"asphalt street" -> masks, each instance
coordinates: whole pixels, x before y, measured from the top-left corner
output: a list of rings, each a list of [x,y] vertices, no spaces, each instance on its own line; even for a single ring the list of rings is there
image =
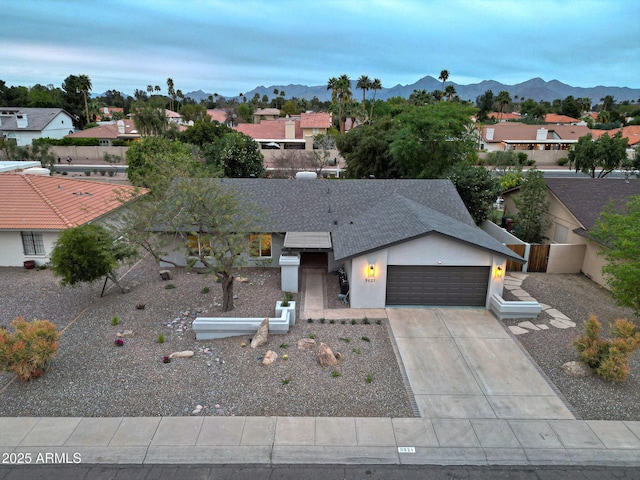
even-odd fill
[[[640,479],[640,468],[610,467],[532,466],[382,466],[283,465],[275,466],[247,465],[182,465],[178,466],[162,465],[76,465],[69,466],[54,465],[32,466],[0,466],[0,480],[38,480],[42,479],[87,480],[174,480],[316,480],[441,480],[498,480],[502,479],[527,480],[593,480],[620,479],[631,480]]]

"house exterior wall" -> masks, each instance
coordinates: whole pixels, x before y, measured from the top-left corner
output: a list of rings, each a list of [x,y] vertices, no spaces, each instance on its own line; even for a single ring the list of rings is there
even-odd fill
[[[19,267],[23,266],[23,262],[27,260],[35,260],[37,265],[42,265],[48,263],[50,259],[50,254],[58,236],[58,231],[38,231],[38,233],[42,233],[45,255],[25,255],[22,240],[21,231],[0,231],[0,245],[3,245],[0,249],[0,266]]]
[[[386,300],[387,265],[394,265],[469,266],[491,266],[491,276],[487,278],[488,286],[487,303],[493,293],[502,294],[506,262],[505,258],[482,249],[436,234],[432,234],[353,258],[348,269],[350,290],[351,308],[384,308]],[[370,264],[375,267],[375,278],[371,279],[367,274]],[[503,270],[497,271],[498,265]]]
[[[606,278],[602,273],[603,266],[607,264],[606,259],[598,254],[603,247],[583,237],[582,238],[586,243],[586,249],[584,257],[584,261],[582,267],[582,272],[591,279],[603,287],[607,288],[607,283]]]
[[[284,241],[284,234],[274,233],[272,235],[271,258],[251,259],[245,255],[246,267],[279,267],[279,259],[282,252]],[[168,253],[162,257],[173,262],[180,266],[185,266],[187,258],[185,254],[186,244],[186,240],[179,236],[173,236],[164,250]],[[160,261],[161,268],[170,268],[174,265]],[[193,267],[203,267],[202,263],[198,261]],[[248,235],[246,239],[248,246],[249,242]]]
[[[578,273],[581,271],[585,257],[586,245],[564,244],[551,244],[550,247],[546,273]]]

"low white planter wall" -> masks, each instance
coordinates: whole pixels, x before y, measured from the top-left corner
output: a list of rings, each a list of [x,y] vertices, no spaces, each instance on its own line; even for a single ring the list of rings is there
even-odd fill
[[[254,335],[265,318],[202,317],[197,317],[193,322],[192,327],[196,334],[196,340],[205,340],[238,336]],[[290,323],[288,310],[283,310],[279,318],[269,318],[269,334],[285,334],[288,332]]]
[[[287,307],[283,307],[281,301],[277,301],[276,304],[275,313],[276,317],[280,317],[283,311],[289,311],[289,322],[290,326],[295,325],[296,321],[296,301],[290,301]]]
[[[540,304],[536,301],[506,301],[501,297],[496,294],[493,294],[490,299],[490,303],[489,307],[500,320],[506,319],[523,318],[536,318],[542,311]]]

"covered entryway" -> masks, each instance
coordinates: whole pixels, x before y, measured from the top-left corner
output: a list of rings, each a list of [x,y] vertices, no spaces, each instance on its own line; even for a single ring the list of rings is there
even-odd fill
[[[485,306],[490,272],[490,267],[486,266],[410,266],[388,265],[387,270],[386,305],[417,305],[440,306]]]

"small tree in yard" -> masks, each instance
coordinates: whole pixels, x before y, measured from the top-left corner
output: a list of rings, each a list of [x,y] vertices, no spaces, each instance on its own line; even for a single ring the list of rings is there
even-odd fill
[[[109,278],[124,292],[125,291],[118,282],[116,272],[119,262],[135,257],[137,253],[133,248],[123,241],[116,238],[102,226],[95,224],[85,224],[74,228],[70,228],[62,232],[53,248],[51,255],[51,269],[57,275],[62,277],[61,284],[73,286],[83,282],[92,282],[105,276],[105,286]],[[103,288],[101,295],[105,293]]]
[[[13,333],[0,327],[0,370],[6,370],[14,372],[20,380],[27,380],[40,377],[43,373],[48,363],[53,357],[57,351],[57,340],[59,336],[55,325],[47,320],[35,320],[29,323],[19,316],[12,321]]]
[[[526,174],[523,182],[520,188],[520,194],[514,198],[515,205],[518,210],[515,220],[514,234],[523,241],[530,243],[541,243],[544,239],[543,234],[550,224],[546,216],[549,209],[549,204],[546,200],[546,194],[547,188],[544,180],[543,173],[532,167]]]
[[[233,294],[234,271],[246,264],[250,246],[246,235],[256,230],[256,220],[259,210],[256,206],[241,203],[236,194],[224,186],[223,180],[211,178],[185,178],[175,180],[162,197],[140,199],[122,222],[127,225],[125,234],[129,241],[134,243],[153,255],[156,260],[180,266],[166,257],[168,245],[167,241],[171,236],[178,237],[187,248],[186,255],[192,267],[199,260],[209,273],[213,273],[221,285],[223,293],[222,310],[225,312],[234,309]],[[154,225],[159,227],[164,233],[156,234],[152,232]]]
[[[606,277],[608,285],[618,305],[630,308],[640,317],[640,195],[629,199],[623,212],[616,212],[612,203],[605,209],[596,225],[590,232],[591,237],[605,246],[600,253],[606,258],[607,263],[602,270]]]
[[[627,155],[626,151],[628,144],[628,139],[623,137],[620,131],[614,135],[610,137],[607,133],[603,134],[600,138],[594,141],[591,134],[580,137],[569,153],[568,158],[570,167],[575,167],[576,172],[580,171],[591,176],[592,178],[596,177],[596,169],[600,168],[597,177],[602,178],[623,165],[627,160]]]

